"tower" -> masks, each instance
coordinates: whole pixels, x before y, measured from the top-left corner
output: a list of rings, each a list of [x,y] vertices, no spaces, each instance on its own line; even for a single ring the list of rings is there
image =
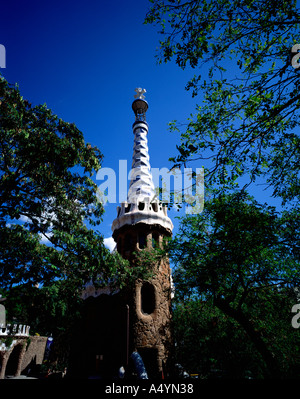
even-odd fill
[[[167,207],[158,201],[155,195],[155,190],[150,169],[147,135],[148,131],[148,125],[146,121],[146,115],[148,104],[144,96],[145,90],[138,88],[132,106],[135,116],[135,120],[133,124],[134,142],[130,183],[128,192],[127,201],[123,202],[117,209],[117,216],[112,225],[113,238],[117,244],[117,250],[122,256],[130,261],[131,267],[135,266],[134,252],[142,251],[162,245],[163,238],[171,236],[173,225],[167,214]],[[153,265],[153,277],[147,281],[137,280],[134,289],[128,293],[129,319],[129,345],[130,351],[138,351],[142,358],[149,376],[158,377],[167,366],[170,353],[171,337],[171,291],[170,268],[168,260],[164,259]]]

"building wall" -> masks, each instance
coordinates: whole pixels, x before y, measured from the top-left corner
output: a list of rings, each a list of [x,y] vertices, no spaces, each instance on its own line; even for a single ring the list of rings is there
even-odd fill
[[[120,293],[112,295],[102,294],[96,297],[92,296],[85,299],[81,320],[77,327],[72,340],[71,361],[71,367],[68,371],[74,376],[79,376],[83,378],[100,375],[106,377],[114,377],[118,375],[119,368],[126,365],[127,338],[126,335],[127,331],[126,318],[127,311],[126,306],[126,302]]]
[[[171,325],[171,298],[170,275],[170,269],[168,261],[166,260],[159,263],[157,274],[149,281],[138,281],[136,285],[135,296],[135,302],[134,306],[135,310],[135,319],[133,327],[136,350],[140,353],[146,364],[146,368],[151,369],[153,374],[161,373],[164,369],[168,368],[168,364],[170,359],[172,342]],[[149,365],[156,357],[156,365]]]
[[[130,352],[135,351],[139,352],[145,364],[146,369],[150,377],[160,377],[164,371],[169,370],[172,353],[172,333],[171,324],[172,320],[171,303],[171,281],[169,261],[166,257],[158,263],[149,265],[154,270],[153,277],[149,280],[145,281],[141,280],[137,281],[133,290],[127,293],[127,299],[130,310]],[[146,249],[150,249],[155,245],[162,245],[163,238],[166,234],[166,230],[157,225],[148,225],[139,223],[135,225],[126,225],[116,232],[114,237],[118,244],[118,250],[122,256],[130,261],[132,267],[135,268],[135,257],[134,252],[138,252]],[[145,236],[145,246],[141,247],[141,237]]]
[[[0,350],[0,379],[4,379],[5,375],[10,375],[19,376],[25,369],[31,365],[31,367],[42,363],[44,358],[45,349],[47,340],[47,337],[33,336],[26,336],[24,337],[15,337],[10,347],[5,350]]]
[[[31,363],[36,364],[34,365],[42,364],[43,362],[46,345],[47,341],[47,337],[39,336],[29,336],[30,342],[24,355],[21,367],[22,372]]]

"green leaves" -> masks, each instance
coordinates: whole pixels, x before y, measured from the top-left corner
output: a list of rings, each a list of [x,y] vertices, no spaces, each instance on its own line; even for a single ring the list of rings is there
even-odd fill
[[[238,323],[242,333],[246,333],[253,346],[252,352],[257,350],[267,364],[265,375],[277,375],[279,368],[272,353],[277,352],[276,359],[281,361],[281,375],[285,372],[293,373],[293,362],[282,358],[282,352],[293,353],[293,346],[289,347],[276,330],[277,325],[294,339],[298,339],[287,329],[291,327],[288,318],[291,304],[297,300],[292,288],[299,286],[300,280],[299,257],[299,222],[297,216],[299,210],[285,213],[280,217],[273,208],[264,204],[260,204],[244,192],[239,192],[229,195],[219,195],[206,201],[204,211],[196,216],[182,217],[179,232],[171,242],[168,248],[171,260],[175,263],[173,274],[177,302],[187,305],[191,303],[199,307],[209,307],[212,303],[211,314],[216,311],[216,306],[225,315]],[[176,330],[187,341],[182,343],[179,352],[188,350],[187,343],[191,344],[187,328],[191,328],[197,310],[194,309],[192,314],[187,315],[184,311],[181,316],[181,322],[190,323],[183,330],[177,325]],[[231,351],[236,354],[241,350],[242,344],[231,344]],[[285,313],[278,314],[278,308],[273,303],[280,303]],[[200,334],[211,334],[211,326],[206,332],[202,328]],[[212,346],[210,356],[216,356],[216,348]],[[193,335],[193,345],[200,340]],[[252,371],[258,373],[257,366]]]
[[[284,227],[281,220],[277,215],[272,207],[258,204],[254,199],[244,193],[225,196],[220,196],[206,202],[204,211],[196,216],[183,218],[179,233],[170,244],[170,256],[176,264],[174,278],[179,287],[178,292],[185,296],[191,290],[196,289],[200,294],[213,297],[221,295],[226,298],[245,298],[254,289],[271,284],[286,284],[300,282],[300,276],[296,259],[286,253],[286,245],[291,245],[291,242],[282,243]],[[291,270],[293,270],[293,277],[291,281]]]
[[[215,197],[206,200],[203,212],[195,217],[183,218],[179,233],[170,246],[170,253],[176,265],[174,278],[177,293],[184,301],[198,294],[201,298],[210,299],[225,313],[236,320],[245,330],[260,353],[273,375],[278,375],[272,353],[264,342],[268,328],[263,324],[269,316],[258,305],[258,297],[266,295],[268,289],[284,303],[284,295],[280,291],[280,284],[294,286],[299,284],[299,227],[297,221],[300,186],[299,121],[299,75],[291,65],[290,54],[292,45],[299,42],[299,8],[295,1],[266,1],[232,0],[176,2],[167,1],[155,1],[146,18],[146,22],[159,24],[164,19],[159,57],[165,61],[174,60],[181,69],[188,65],[196,71],[186,86],[193,96],[198,96],[194,113],[185,124],[172,122],[171,129],[180,133],[180,143],[177,147],[178,154],[170,159],[177,168],[194,161],[204,166],[206,191]],[[280,197],[287,210],[281,217],[265,205],[261,205],[245,194],[246,188],[258,179],[271,189],[273,197]],[[260,324],[258,312],[265,320]],[[268,330],[270,342],[274,339]]]
[[[198,96],[201,103],[188,123],[186,128],[172,121],[172,131],[180,130],[182,143],[178,146],[179,155],[170,159],[176,167],[184,165],[189,161],[201,160],[206,170],[205,182],[208,188],[220,190],[236,188],[238,176],[244,176],[247,180],[246,185],[251,184],[260,175],[268,186],[272,187],[274,196],[281,196],[283,203],[291,203],[299,197],[299,164],[294,161],[298,156],[298,143],[291,141],[288,132],[296,134],[299,127],[299,98],[298,94],[299,76],[290,65],[290,51],[293,44],[297,42],[299,26],[299,10],[295,1],[283,1],[275,3],[271,1],[239,1],[219,0],[215,1],[190,2],[154,1],[145,22],[160,24],[164,18],[162,33],[160,59],[166,61],[174,59],[180,68],[184,68],[189,64],[197,72],[186,85],[187,90],[192,90],[192,96]],[[199,73],[202,66],[207,72],[208,80],[204,80]],[[282,149],[289,148],[291,157]]]
[[[31,326],[31,333],[48,334],[52,333],[56,342],[61,342],[61,351],[65,357],[70,341],[70,330],[77,320],[82,302],[81,295],[86,283],[91,282],[98,286],[122,287],[133,281],[137,275],[142,276],[145,267],[134,269],[118,254],[112,253],[104,246],[103,236],[94,228],[100,224],[104,209],[97,199],[97,186],[93,180],[93,175],[101,167],[102,155],[99,149],[84,141],[83,135],[74,124],[65,122],[49,110],[46,105],[34,106],[22,98],[17,88],[11,86],[1,77],[0,82],[0,271],[1,291],[8,299],[8,313],[20,322]]]
[[[74,124],[65,122],[44,105],[34,106],[22,98],[17,88],[11,86],[1,77],[0,82],[0,242],[0,277],[2,287],[25,284],[33,285],[40,283],[46,286],[56,280],[68,281],[68,285],[73,287],[72,292],[79,293],[85,282],[103,273],[105,283],[120,268],[125,276],[127,264],[120,262],[104,247],[103,238],[98,232],[85,227],[99,225],[104,208],[97,200],[97,186],[91,177],[101,166],[102,156],[99,149],[84,141],[83,135]]]

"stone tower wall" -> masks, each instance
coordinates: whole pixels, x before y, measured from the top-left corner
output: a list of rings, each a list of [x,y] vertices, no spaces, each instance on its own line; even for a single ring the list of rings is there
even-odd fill
[[[135,314],[134,323],[134,343],[137,350],[152,348],[157,350],[157,366],[159,371],[162,371],[163,365],[167,365],[170,354],[171,338],[171,296],[170,269],[168,260],[159,262],[158,269],[154,277],[149,281],[138,281],[135,288],[134,303]],[[141,291],[146,284],[154,287],[154,297],[155,303],[153,312],[149,314],[145,313],[143,303],[143,295],[147,295]]]
[[[150,280],[137,280],[134,289],[127,294],[128,301],[130,308],[131,331],[130,338],[130,343],[131,351],[137,350],[142,356],[145,363],[155,362],[155,365],[150,365],[155,375],[161,375],[162,371],[168,368],[172,345],[171,322],[172,317],[171,310],[171,275],[169,262],[167,258],[163,258],[157,263],[148,266],[152,268],[153,276]],[[114,236],[118,244],[118,249],[124,258],[128,259],[133,267],[135,267],[135,258],[133,253],[153,249],[152,244],[155,236],[157,246],[162,244],[162,239],[167,233],[160,226],[152,226],[137,223],[136,225],[129,226],[125,226]],[[144,235],[146,244],[144,248],[140,248],[139,238],[140,234]],[[128,242],[130,236],[131,248],[126,247],[126,239]]]
[[[145,89],[137,88],[135,98],[132,105],[136,120],[133,124],[134,142],[130,182],[127,199],[118,208],[117,218],[112,223],[113,238],[117,244],[117,250],[124,258],[129,260],[134,269],[136,262],[134,252],[145,251],[154,245],[156,247],[161,244],[163,237],[171,236],[173,227],[172,221],[168,218],[166,205],[160,202],[156,194],[150,167],[148,145],[148,125],[146,121],[146,113],[148,105],[144,98]],[[130,321],[131,348],[139,352],[145,364],[152,376],[158,376],[167,364],[171,342],[171,284],[169,263],[167,259],[163,259],[157,264],[146,264],[149,269],[153,268],[153,276],[147,281],[137,280],[133,290],[129,290],[127,298],[130,311]]]

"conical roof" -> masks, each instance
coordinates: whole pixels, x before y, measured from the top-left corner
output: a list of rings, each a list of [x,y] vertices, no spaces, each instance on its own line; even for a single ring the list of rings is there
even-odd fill
[[[171,233],[173,225],[170,219],[167,215],[167,207],[160,203],[156,197],[156,194],[151,173],[150,161],[147,136],[148,132],[148,125],[146,121],[146,112],[148,108],[148,104],[144,98],[145,89],[136,88],[136,100],[133,102],[132,107],[135,114],[135,121],[133,125],[134,140],[132,162],[132,168],[130,172],[130,180],[127,201],[122,203],[118,210],[118,215],[112,225],[113,232],[125,225],[132,225],[138,223],[153,224],[157,224],[166,229]]]

